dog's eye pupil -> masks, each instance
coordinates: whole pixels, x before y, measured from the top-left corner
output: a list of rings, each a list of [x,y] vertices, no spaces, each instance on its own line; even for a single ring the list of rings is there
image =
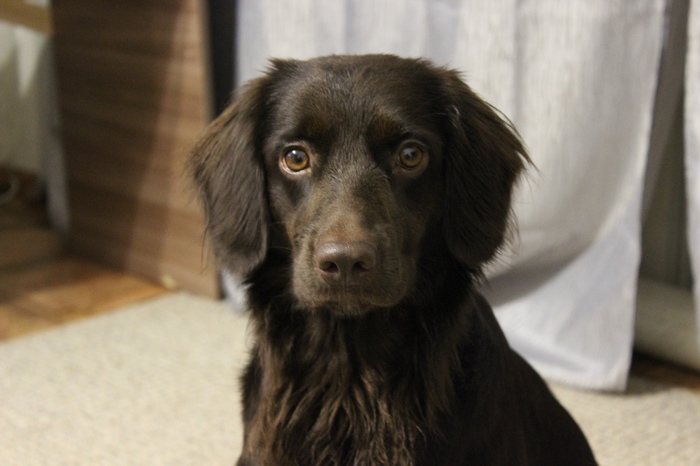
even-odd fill
[[[309,167],[310,162],[309,157],[305,151],[298,149],[292,149],[285,154],[284,159],[284,164],[290,171],[294,172],[298,172],[304,170]]]
[[[399,161],[401,165],[405,168],[412,169],[418,167],[421,163],[424,157],[424,153],[422,149],[417,146],[407,146],[402,148],[399,154]]]

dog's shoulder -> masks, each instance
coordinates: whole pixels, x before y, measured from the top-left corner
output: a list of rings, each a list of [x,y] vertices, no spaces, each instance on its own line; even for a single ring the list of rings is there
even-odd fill
[[[511,348],[495,317],[493,310],[483,297],[476,293],[470,303],[475,308],[471,310],[470,333],[476,341],[470,341],[462,356],[464,380],[457,384],[456,408],[448,429],[447,438],[453,437],[455,441],[461,441],[464,449],[456,458],[472,458],[483,454],[484,464],[591,465],[596,464],[591,450],[580,428],[571,416],[555,397],[542,377],[516,352]],[[507,451],[510,456],[504,457],[502,463],[497,460]],[[518,461],[513,463],[513,454],[518,455]],[[454,464],[446,460],[444,464]]]

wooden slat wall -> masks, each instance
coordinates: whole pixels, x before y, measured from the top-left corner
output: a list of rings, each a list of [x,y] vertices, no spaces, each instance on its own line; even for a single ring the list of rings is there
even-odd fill
[[[57,72],[71,216],[71,246],[77,252],[123,270],[209,296],[219,295],[216,266],[203,242],[203,223],[199,206],[183,170],[183,162],[189,148],[210,118],[211,110],[208,82],[203,7],[199,0],[61,0],[53,3]]]
[[[12,23],[28,27],[48,35],[52,33],[51,15],[48,7],[29,3],[23,0],[2,0],[0,3],[0,19]]]

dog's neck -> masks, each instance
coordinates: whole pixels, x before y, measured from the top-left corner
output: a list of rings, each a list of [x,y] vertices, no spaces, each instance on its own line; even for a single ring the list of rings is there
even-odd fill
[[[294,303],[279,298],[253,312],[259,340],[258,355],[263,377],[259,432],[265,432],[260,439],[267,445],[260,450],[270,452],[272,464],[366,464],[411,465],[425,440],[422,433],[430,431],[452,404],[455,378],[460,376],[459,348],[467,340],[468,318],[455,304],[459,301],[428,304],[429,300],[400,305],[392,309],[378,309],[358,318],[336,318],[329,312],[320,311],[311,313],[294,310]]]

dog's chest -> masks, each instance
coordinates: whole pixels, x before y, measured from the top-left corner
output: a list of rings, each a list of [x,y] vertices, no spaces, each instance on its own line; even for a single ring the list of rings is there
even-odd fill
[[[288,313],[270,313],[258,336],[259,345],[249,373],[256,375],[247,388],[246,430],[246,449],[263,464],[316,465],[370,465],[374,464],[411,466],[419,464],[429,441],[425,436],[435,432],[441,418],[453,402],[453,375],[459,361],[450,357],[437,360],[428,356],[445,352],[441,345],[449,345],[455,338],[447,338],[436,341],[421,336],[419,321],[407,312],[399,315],[379,314],[356,320],[338,320],[312,316],[290,318]]]
[[[417,394],[397,393],[391,389],[392,384],[386,379],[387,375],[368,369],[356,372],[343,365],[336,367],[325,367],[306,373],[299,371],[292,377],[280,377],[280,373],[266,375],[271,378],[279,378],[278,383],[261,387],[261,409],[252,421],[256,426],[250,430],[261,432],[265,445],[257,451],[265,452],[270,458],[264,464],[335,465],[381,464],[409,466],[415,464],[414,456],[422,441],[421,433],[426,427],[416,406]]]

